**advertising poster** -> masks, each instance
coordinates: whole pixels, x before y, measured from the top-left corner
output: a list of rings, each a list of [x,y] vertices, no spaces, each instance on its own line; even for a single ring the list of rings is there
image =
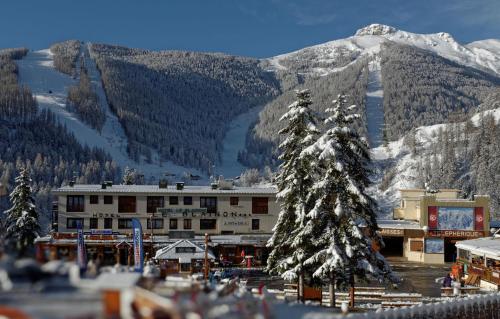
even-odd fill
[[[474,207],[438,207],[438,229],[445,230],[474,230]]]
[[[427,238],[429,239],[425,239],[425,253],[434,254],[440,254],[444,253],[444,240],[440,238]]]

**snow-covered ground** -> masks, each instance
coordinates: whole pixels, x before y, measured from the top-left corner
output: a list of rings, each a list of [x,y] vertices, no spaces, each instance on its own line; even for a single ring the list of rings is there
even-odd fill
[[[369,70],[368,83],[366,97],[366,111],[367,125],[368,139],[371,147],[377,147],[381,145],[382,141],[382,132],[384,121],[383,96],[383,90],[382,85],[380,60],[376,59],[369,63]]]
[[[252,123],[257,120],[259,113],[262,109],[262,105],[251,109],[232,120],[229,126],[229,130],[227,131],[223,142],[222,161],[220,167],[216,169],[216,173],[222,175],[227,178],[232,178],[240,175],[240,174],[247,168],[237,161],[238,151],[246,149],[245,148],[246,135]]]
[[[138,169],[144,174],[147,181],[152,177],[156,180],[167,172],[180,176],[187,171],[206,177],[206,176],[195,170],[176,165],[170,162],[163,162],[161,166],[157,164],[137,163],[129,158],[126,151],[127,139],[120,123],[117,118],[111,111],[107,103],[99,73],[94,62],[89,55],[88,44],[82,48],[85,64],[88,68],[89,73],[100,99],[102,107],[106,109],[106,122],[101,133],[82,122],[77,115],[68,109],[66,103],[67,94],[69,87],[77,84],[78,79],[74,79],[70,76],[57,71],[54,67],[52,54],[49,49],[29,52],[22,60],[18,60],[19,76],[20,84],[28,86],[36,97],[40,108],[47,108],[56,114],[59,121],[67,127],[69,131],[73,132],[78,141],[83,145],[101,148],[108,152],[117,163],[123,168],[127,166]]]

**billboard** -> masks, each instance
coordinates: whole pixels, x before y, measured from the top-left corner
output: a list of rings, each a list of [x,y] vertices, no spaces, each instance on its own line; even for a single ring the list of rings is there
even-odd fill
[[[432,207],[428,207],[428,223],[429,229],[433,230],[482,230],[483,226],[482,217],[482,209],[471,207],[452,207],[442,206],[438,207],[434,206]]]
[[[438,207],[438,228],[441,229],[452,230],[456,229],[465,230],[474,230],[474,207]]]
[[[425,239],[425,253],[436,254],[440,254],[444,253],[444,239],[438,238],[429,238]]]

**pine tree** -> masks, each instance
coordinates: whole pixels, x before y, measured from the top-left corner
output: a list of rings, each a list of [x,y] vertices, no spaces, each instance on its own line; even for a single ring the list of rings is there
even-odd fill
[[[309,91],[296,91],[297,100],[288,107],[288,111],[279,120],[286,123],[286,127],[279,132],[285,137],[279,147],[281,151],[280,159],[282,162],[276,180],[278,188],[277,198],[280,203],[281,207],[277,222],[273,230],[273,234],[268,243],[271,250],[267,263],[267,270],[271,273],[280,274],[283,278],[294,281],[299,279],[299,286],[303,288],[303,263],[307,255],[306,242],[294,237],[300,235],[305,223],[305,213],[307,208],[308,192],[313,183],[311,159],[301,155],[302,151],[313,143],[317,134],[315,115],[310,108],[312,103]],[[300,296],[303,290],[300,288]]]
[[[19,257],[26,255],[29,249],[33,246],[35,238],[39,237],[40,228],[34,199],[32,195],[31,185],[32,181],[26,168],[20,170],[20,175],[15,180],[15,187],[10,195],[10,199],[12,206],[9,210],[5,211],[6,217],[5,225],[6,231],[5,238],[8,244],[17,251]]]
[[[317,166],[323,171],[311,189],[311,198],[315,199],[314,207],[308,212],[309,219],[305,229],[315,237],[311,240],[314,244],[312,255],[305,261],[305,265],[314,269],[313,276],[329,282],[332,295],[334,290],[334,284],[353,287],[355,276],[359,278],[365,278],[370,275],[378,279],[393,277],[390,268],[383,257],[373,249],[372,244],[382,242],[376,232],[378,228],[376,220],[376,202],[365,192],[370,183],[368,166],[370,160],[367,142],[359,136],[357,132],[351,128],[354,120],[359,118],[359,114],[349,114],[356,106],[346,107],[347,100],[345,96],[339,95],[332,108],[325,110],[332,115],[325,120],[328,129],[317,141],[302,153],[318,158]],[[332,297],[333,306],[335,301]]]

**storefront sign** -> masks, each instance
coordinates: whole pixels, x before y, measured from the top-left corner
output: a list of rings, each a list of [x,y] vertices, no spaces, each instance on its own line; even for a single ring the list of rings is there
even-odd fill
[[[244,218],[251,217],[250,213],[226,212],[207,212],[207,208],[195,208],[191,209],[177,208],[160,208],[156,211],[163,217],[181,217],[188,218],[190,217],[195,218],[197,217],[202,218],[209,217],[214,218],[218,217],[233,218]]]
[[[112,229],[91,229],[91,235],[112,235],[113,233]]]
[[[480,231],[457,230],[456,230],[432,230],[428,232],[428,237],[469,237],[473,238],[482,237],[484,236],[484,232]]]
[[[392,236],[403,237],[404,235],[404,229],[397,229],[385,228],[381,228],[379,231],[379,235],[384,236]]]
[[[120,216],[119,214],[109,213],[93,213],[92,216],[94,218],[119,218]]]

